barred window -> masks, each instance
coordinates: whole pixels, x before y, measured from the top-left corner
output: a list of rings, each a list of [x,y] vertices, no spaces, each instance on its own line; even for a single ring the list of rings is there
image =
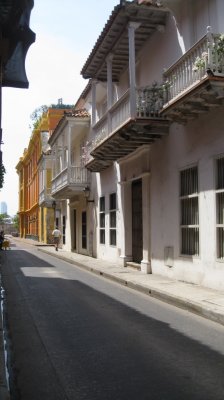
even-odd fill
[[[181,220],[181,254],[184,255],[199,256],[199,205],[198,182],[198,170],[196,166],[191,168],[187,169],[180,172],[180,198]]]
[[[99,218],[100,236],[100,244],[105,244],[105,198],[103,195],[101,198],[100,196],[99,209]]]
[[[87,215],[86,211],[83,211],[82,214],[82,247],[83,249],[87,249]]]
[[[217,241],[217,258],[222,259],[224,259],[224,157],[216,160],[216,219]]]
[[[116,212],[117,204],[116,193],[112,193],[113,194],[110,194],[109,210],[110,226],[110,245],[116,246]]]

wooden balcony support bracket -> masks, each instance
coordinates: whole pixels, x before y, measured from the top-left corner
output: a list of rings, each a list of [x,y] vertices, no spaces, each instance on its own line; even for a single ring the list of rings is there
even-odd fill
[[[86,165],[86,168],[91,172],[101,172],[106,169],[110,166],[112,165],[113,161],[107,161],[103,160],[93,159]]]
[[[186,123],[188,119],[196,118],[201,114],[208,113],[210,110],[223,105],[224,103],[224,77],[208,77],[202,81],[195,87],[185,93],[181,96],[175,101],[170,104],[166,104],[161,112],[161,115],[166,117],[172,121],[177,122],[184,124]]]

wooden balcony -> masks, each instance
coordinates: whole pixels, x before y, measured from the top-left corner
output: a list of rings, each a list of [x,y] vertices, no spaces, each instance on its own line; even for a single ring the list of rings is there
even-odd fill
[[[162,136],[168,134],[169,122],[166,118],[160,116],[159,113],[163,105],[164,98],[161,86],[155,85],[154,86],[136,89],[132,95],[129,90],[119,99],[93,127],[92,135],[94,139],[86,145],[85,152],[85,156],[86,168],[93,172],[99,172],[103,170],[119,159],[131,153],[141,146],[147,144],[151,144]]]
[[[54,177],[53,176],[52,182],[51,195],[56,199],[71,199],[74,195],[83,193],[83,189],[90,184],[89,179],[89,174],[86,168],[82,167],[72,166],[64,169]]]
[[[182,124],[186,124],[188,120],[193,119],[204,113],[208,113],[216,107],[224,105],[224,39],[223,35],[217,34],[212,34],[209,27],[207,34],[187,52],[173,65],[164,73],[164,83],[166,90],[165,102],[160,116],[165,116],[171,120]]]

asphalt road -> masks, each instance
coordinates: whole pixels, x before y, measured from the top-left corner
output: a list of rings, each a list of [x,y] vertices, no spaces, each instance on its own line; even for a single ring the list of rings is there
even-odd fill
[[[1,252],[1,272],[6,295],[6,312],[13,382],[12,399],[31,400],[193,400],[224,400],[224,327],[169,305],[80,269],[68,263],[42,253],[32,246],[15,244],[11,251]]]

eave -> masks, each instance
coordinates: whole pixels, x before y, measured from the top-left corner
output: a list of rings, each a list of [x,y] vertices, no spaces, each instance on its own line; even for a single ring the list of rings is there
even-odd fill
[[[145,43],[156,30],[163,30],[166,22],[166,16],[169,11],[165,8],[150,4],[146,5],[133,2],[125,2],[115,7],[111,15],[88,58],[81,72],[82,76],[86,79],[93,78],[102,81],[107,81],[107,72],[106,59],[109,54],[113,54],[113,69],[112,73],[113,81],[118,81],[120,75],[128,65],[129,60],[128,49],[128,26],[129,22],[135,22],[139,23],[139,27],[136,29],[135,42],[136,56]]]

